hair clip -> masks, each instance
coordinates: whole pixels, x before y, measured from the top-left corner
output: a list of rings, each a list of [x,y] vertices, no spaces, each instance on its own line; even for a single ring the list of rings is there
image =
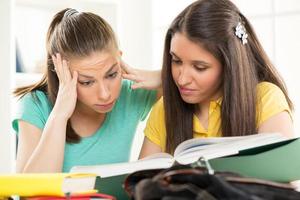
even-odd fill
[[[76,14],[80,13],[75,9],[71,8],[72,9],[68,9],[64,14],[64,17],[69,17],[75,14]]]
[[[248,34],[246,33],[246,29],[242,23],[240,21],[237,26],[235,28],[235,35],[242,40],[242,44],[244,45],[248,42],[247,40]]]

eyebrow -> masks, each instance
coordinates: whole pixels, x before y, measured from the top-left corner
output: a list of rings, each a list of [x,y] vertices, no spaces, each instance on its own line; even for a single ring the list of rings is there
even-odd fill
[[[106,73],[107,74],[109,74],[118,63],[116,63],[118,62],[114,63]]]
[[[175,53],[171,51],[170,54],[175,57],[178,58],[179,58]]]
[[[77,75],[87,78],[95,78],[92,76],[86,75],[78,73],[80,74]]]
[[[209,67],[210,65],[210,64],[204,61],[198,60],[192,60],[192,63],[198,65],[204,65],[202,66]],[[175,52],[170,52],[171,55],[179,59],[181,58],[174,53]]]
[[[117,62],[113,64],[105,74],[109,74],[118,63]],[[93,78],[95,77],[91,76],[79,73],[78,75],[82,77],[89,78]]]

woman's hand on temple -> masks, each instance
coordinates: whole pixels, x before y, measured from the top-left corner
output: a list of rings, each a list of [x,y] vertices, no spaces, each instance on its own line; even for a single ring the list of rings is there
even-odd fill
[[[122,69],[123,73],[122,74],[123,78],[134,81],[135,82],[132,86],[132,89],[136,89],[140,88],[145,89],[150,89],[156,90],[161,88],[161,70],[156,70],[154,71],[137,69],[131,68],[129,65],[122,61],[121,64]]]
[[[62,58],[60,54],[56,54],[56,56],[53,55],[52,58],[55,68],[55,71],[59,80],[59,88],[55,104],[53,110],[55,113],[55,115],[67,120],[70,118],[74,111],[76,105],[77,99],[77,84],[78,74],[75,70],[72,77],[71,74],[67,61]]]

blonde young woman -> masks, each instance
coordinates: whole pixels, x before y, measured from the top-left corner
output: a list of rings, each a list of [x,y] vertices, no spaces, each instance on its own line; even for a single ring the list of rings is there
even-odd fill
[[[106,21],[93,13],[79,12],[73,9],[65,9],[55,15],[49,27],[47,38],[47,70],[41,81],[35,84],[17,89],[14,93],[20,98],[18,111],[13,122],[13,126],[18,136],[18,146],[16,166],[18,172],[66,172],[76,165],[89,165],[122,162],[128,161],[132,142],[138,123],[145,118],[158,96],[157,90],[160,86],[160,71],[148,71],[134,70],[125,65],[121,70],[121,54],[113,31]],[[137,81],[135,85],[132,81],[122,79],[122,77]]]

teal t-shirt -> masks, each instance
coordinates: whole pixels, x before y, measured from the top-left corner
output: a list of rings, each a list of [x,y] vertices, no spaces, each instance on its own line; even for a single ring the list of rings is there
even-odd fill
[[[129,159],[132,142],[139,122],[145,119],[156,99],[156,90],[144,90],[142,89],[132,90],[131,87],[132,82],[127,80],[123,80],[120,95],[112,111],[107,114],[105,120],[102,125],[96,133],[89,137],[85,137],[81,139],[80,143],[72,144],[66,143],[65,150],[63,168],[63,172],[68,172],[73,166],[80,165],[92,165],[112,163],[123,162],[127,162]],[[13,127],[18,135],[18,120],[23,120],[41,129],[41,131],[44,127],[51,111],[52,107],[45,93],[41,91],[36,91],[33,93],[27,94],[19,100],[17,112],[12,123]]]

